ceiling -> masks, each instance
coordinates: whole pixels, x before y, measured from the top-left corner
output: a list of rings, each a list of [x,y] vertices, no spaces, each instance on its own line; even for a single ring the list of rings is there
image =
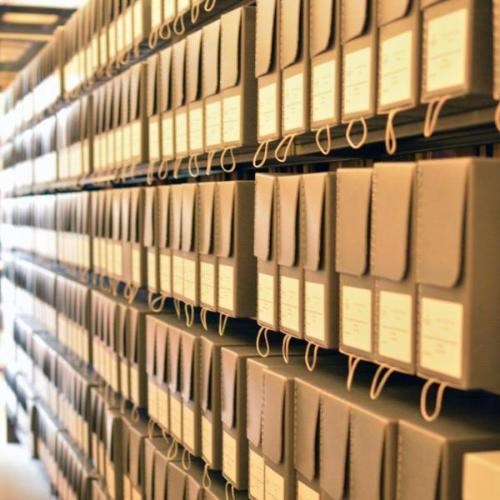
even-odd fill
[[[56,27],[65,23],[76,8],[86,0],[0,0],[0,91],[8,85],[15,75],[19,71],[28,63],[51,37]]]

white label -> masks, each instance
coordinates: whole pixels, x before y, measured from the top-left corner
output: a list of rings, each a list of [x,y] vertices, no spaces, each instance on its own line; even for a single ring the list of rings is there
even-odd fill
[[[175,141],[176,153],[181,155],[187,153],[187,116],[185,111],[183,112],[177,112],[175,115]]]
[[[206,416],[202,416],[202,453],[206,461],[209,465],[213,464],[213,454],[212,431],[212,424]]]
[[[222,141],[222,110],[221,101],[217,100],[206,104],[205,115],[205,138],[207,147],[212,147],[219,146]]]
[[[265,496],[266,500],[285,500],[285,480],[280,474],[276,472],[270,467],[267,464],[265,467]]]
[[[180,401],[173,396],[171,396],[170,401],[170,429],[171,433],[176,439],[181,440],[182,438],[182,406]]]
[[[203,108],[200,106],[194,109],[190,109],[189,114],[189,147],[190,151],[198,151],[203,149]]]
[[[270,325],[274,325],[274,276],[269,274],[259,273],[258,276],[258,320]]]
[[[325,342],[325,292],[323,284],[319,283],[305,282],[305,333],[307,337]]]
[[[173,145],[174,147],[173,136],[173,120],[171,116],[162,118],[162,152],[163,156],[169,158],[174,155],[174,150]]]
[[[411,362],[412,330],[412,300],[411,295],[384,291],[381,291],[379,301],[379,321],[378,350],[381,355],[395,359],[407,363]]]
[[[192,450],[195,448],[195,416],[193,410],[186,405],[183,405],[182,417],[183,419],[183,442],[186,447]]]
[[[141,282],[141,260],[140,249],[136,248],[132,248],[132,279],[133,283],[138,284],[142,283]]]
[[[174,293],[183,296],[184,280],[184,260],[181,256],[173,255],[173,289]]]
[[[236,440],[225,431],[223,433],[223,470],[224,474],[228,477],[231,482],[235,483],[237,482],[236,473],[237,468],[236,465]]]
[[[291,330],[295,332],[299,332],[299,280],[295,278],[291,278],[286,276],[280,276],[280,326]]]
[[[297,500],[320,500],[320,494],[302,482],[301,481],[297,481]]]
[[[468,10],[463,8],[454,12],[429,20],[427,28],[426,59],[426,88],[428,92],[456,86],[464,85],[466,72]]]
[[[381,66],[380,71],[379,104],[383,106],[394,103],[406,101],[411,98],[411,91],[412,79],[411,71],[413,60],[413,54],[412,47],[413,39],[411,31],[406,31],[382,41],[380,61]]]
[[[156,249],[150,249],[147,253],[147,267],[148,283],[148,287],[156,290],[157,286],[157,268]]]
[[[334,120],[336,113],[336,104],[335,100],[336,92],[336,64],[335,60],[330,60],[313,66],[312,71],[312,121],[317,122],[325,120]]]
[[[169,255],[160,254],[160,259],[159,263],[160,267],[160,285],[162,293],[170,295],[171,291],[171,259]]]
[[[284,80],[283,85],[283,132],[287,133],[297,129],[301,129],[304,128],[304,94],[304,77],[303,73],[299,73]]]
[[[420,365],[424,368],[457,378],[462,376],[463,317],[463,308],[462,304],[441,300],[422,298],[422,304],[420,326],[421,331],[420,346]]]
[[[223,110],[223,139],[224,143],[241,142],[241,97],[238,95],[229,97],[225,97],[222,104]]]
[[[157,160],[160,156],[160,137],[159,124],[157,120],[149,121],[149,155],[151,160]]]
[[[201,262],[200,265],[201,298],[201,302],[212,307],[215,307],[215,268],[214,264],[206,262]]]
[[[264,461],[263,457],[258,454],[250,449],[249,452],[249,492],[252,498],[256,500],[264,500],[264,478],[265,470]]]
[[[372,308],[372,294],[371,290],[348,286],[342,287],[342,342],[348,346],[370,352],[371,350],[371,330]]]
[[[357,51],[346,54],[344,62],[344,113],[347,114],[369,111],[370,105],[371,77],[371,59],[372,55],[370,46]]]
[[[258,139],[277,134],[277,103],[278,99],[277,90],[277,83],[272,83],[258,88]]]
[[[219,270],[218,281],[218,305],[222,308],[228,310],[233,311],[234,307],[234,270],[232,266],[224,265],[219,265],[218,272]]]
[[[184,278],[183,291],[184,298],[192,301],[196,301],[196,262],[193,260],[185,258],[184,260],[183,275]]]

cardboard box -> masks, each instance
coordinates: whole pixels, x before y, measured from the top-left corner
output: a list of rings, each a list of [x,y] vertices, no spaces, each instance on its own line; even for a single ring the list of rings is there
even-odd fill
[[[168,47],[159,53],[159,78],[160,80],[158,92],[160,117],[161,121],[161,147],[162,161],[165,162],[171,160],[175,157],[175,142],[173,104],[173,93],[172,70],[173,66],[172,62],[172,47]],[[165,175],[158,171],[158,175]],[[166,2],[170,4],[175,2]]]
[[[186,94],[186,63],[185,65],[187,40],[185,37],[172,46],[173,53],[172,56],[172,63],[173,67],[172,78],[173,85],[172,90],[172,98],[173,102],[172,107],[174,111],[174,127],[176,168],[174,171],[175,176],[182,160],[188,155],[188,120]]]
[[[154,55],[146,60],[146,116],[148,131],[148,148],[150,168],[162,158],[162,153],[161,148],[162,144],[161,137],[161,126],[160,105],[159,101],[160,95],[160,64],[158,55]]]
[[[463,461],[463,483],[462,490],[464,500],[470,500],[482,498],[494,498],[500,495],[500,484],[499,480],[500,476],[500,452],[497,450],[483,452],[465,453]]]

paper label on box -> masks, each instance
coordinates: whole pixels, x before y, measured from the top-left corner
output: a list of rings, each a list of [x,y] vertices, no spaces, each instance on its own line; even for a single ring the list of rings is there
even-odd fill
[[[157,268],[156,249],[148,249],[147,254],[147,273],[148,277],[147,279],[148,283],[148,287],[156,290],[157,286]]]
[[[187,115],[185,111],[181,112],[176,112],[175,117],[175,142],[176,152],[178,155],[187,154]]]
[[[125,42],[125,47],[130,46],[133,42],[134,25],[133,14],[133,8],[129,8],[125,11],[124,20],[125,24],[124,28]]]
[[[116,22],[116,50],[117,52],[122,50],[124,46],[125,42],[124,37],[124,23],[123,16],[119,16],[119,17]]]
[[[236,96],[225,97],[222,102],[223,114],[223,142],[226,143],[241,142],[241,95],[234,95]]]
[[[300,306],[299,301],[299,281],[298,279],[285,276],[280,276],[280,326],[291,330],[295,332],[299,332],[299,310]]]
[[[183,424],[183,430],[182,428],[183,436],[183,444],[188,448],[192,450],[195,448],[195,418],[194,411],[185,404],[184,403],[182,412]]]
[[[212,431],[212,424],[208,418],[202,415],[202,453],[206,461],[209,465],[213,464],[213,454]]]
[[[212,147],[219,146],[222,141],[222,105],[220,100],[218,100],[205,104],[205,140],[207,147]]]
[[[133,156],[133,150],[136,146],[133,146],[132,128],[130,124],[123,126],[122,132],[123,138],[122,136],[123,148],[123,160],[126,161],[130,160]]]
[[[118,243],[114,242],[113,245],[113,254],[114,258],[113,265],[114,263],[113,270],[115,275],[121,276],[123,271],[123,251],[122,244],[123,243],[119,242]]]
[[[176,4],[175,0],[165,0],[164,7],[165,9],[164,14],[165,20],[169,20],[176,16],[175,15]]]
[[[280,474],[273,470],[270,466],[266,465],[265,468],[265,498],[272,500],[285,500],[285,480]]]
[[[162,152],[163,156],[169,158],[174,155],[174,150],[173,145],[174,147],[173,134],[173,121],[172,116],[166,116],[168,117],[163,117],[162,122]]]
[[[151,24],[153,28],[154,28],[158,26],[162,23],[162,5],[163,1],[161,0],[151,0]]]
[[[428,21],[427,28],[426,54],[424,54],[426,70],[425,77],[425,89],[429,92],[465,84],[467,49],[468,9],[463,8],[453,12],[437,17]]]
[[[186,299],[192,301],[196,301],[196,261],[186,258],[184,260],[183,274],[184,278],[183,289],[183,294]]]
[[[277,87],[277,83],[272,83],[258,88],[258,135],[259,139],[265,137],[277,134],[277,101],[278,103]]]
[[[174,293],[182,296],[184,292],[184,260],[181,256],[173,255],[173,289]]]
[[[133,247],[132,250],[132,279],[133,283],[138,284],[142,283],[141,282],[141,260],[140,249],[138,248]]]
[[[201,302],[211,307],[215,307],[215,268],[214,264],[206,262],[200,262],[200,284]]]
[[[160,135],[159,127],[159,123],[156,119],[149,122],[149,156],[151,161],[157,160],[160,156],[160,140],[159,133]]]
[[[115,159],[117,163],[119,163],[123,161],[124,157],[123,144],[124,131],[123,129],[120,129],[116,130],[114,135],[115,139]]]
[[[270,274],[259,273],[257,277],[257,310],[258,320],[271,325],[274,323],[274,276]]]
[[[106,61],[107,55],[107,36],[106,30],[103,30],[99,37],[100,55],[101,53],[100,61],[102,65]],[[110,28],[110,37],[111,35],[111,26]]]
[[[409,100],[411,96],[412,76],[411,72],[413,61],[413,40],[412,31],[409,30],[385,40],[381,43],[379,95],[379,105],[384,106],[390,104]]]
[[[189,147],[190,151],[197,151],[203,149],[203,108],[200,104],[200,106],[189,110]]]
[[[304,128],[304,77],[303,73],[300,73],[287,78],[283,82],[283,132],[288,133],[291,131]]]
[[[344,113],[347,114],[368,111],[370,107],[370,95],[372,83],[371,80],[371,65],[372,51],[370,46],[362,49],[346,54],[344,60]]]
[[[436,299],[422,298],[420,326],[420,347],[419,360],[422,367],[431,370],[456,378],[462,378],[463,328],[463,305],[458,303]]]
[[[379,298],[378,350],[381,355],[395,359],[407,363],[411,362],[412,332],[412,300],[411,295],[384,291],[381,291]]]
[[[182,440],[182,403],[178,399],[171,395],[170,400],[170,430],[172,435],[178,440]]]
[[[343,286],[342,291],[342,304],[341,308],[342,318],[342,328],[341,332],[342,342],[348,346],[370,352],[372,344],[372,291],[350,286]]]
[[[234,310],[234,270],[232,266],[226,265],[219,265],[218,270],[218,303],[219,307],[232,311]]]
[[[236,472],[237,468],[236,455],[236,440],[225,431],[223,431],[222,442],[223,440],[223,472],[232,483],[236,483],[237,481]]]
[[[160,266],[160,286],[162,293],[169,295],[171,294],[171,260],[170,255],[160,254],[159,264]]]
[[[158,422],[167,430],[169,430],[169,395],[168,391],[164,388],[157,388],[157,407],[158,415],[157,413]]]
[[[134,38],[142,37],[143,33],[143,27],[142,10],[143,4],[142,0],[136,0],[135,4],[134,5]]]
[[[264,458],[252,450],[250,448],[249,453],[249,492],[252,497],[256,500],[264,500],[264,479],[265,471]]]
[[[312,66],[312,100],[311,109],[313,122],[317,122],[325,120],[334,120],[336,113],[336,60],[329,60]]]
[[[305,283],[305,333],[307,337],[324,342],[325,340],[325,286],[320,283],[306,282]]]

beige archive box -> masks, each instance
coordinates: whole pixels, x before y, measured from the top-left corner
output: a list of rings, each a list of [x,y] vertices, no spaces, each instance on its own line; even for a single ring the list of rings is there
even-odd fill
[[[144,441],[144,467],[143,472],[144,476],[144,493],[143,498],[146,500],[155,500],[161,498],[166,498],[165,494],[166,480],[166,472],[168,461],[168,455],[169,443],[162,435],[155,437],[147,437]],[[158,489],[158,493],[163,492],[163,496],[156,496],[156,489]]]
[[[183,300],[184,296],[184,276],[183,267],[184,262],[182,250],[182,230],[183,216],[182,212],[183,204],[183,184],[170,186],[170,235],[172,282],[172,295],[175,300]]]
[[[487,106],[491,101],[492,76],[491,65],[483,62],[491,60],[493,39],[491,18],[492,12],[491,2],[486,2],[475,0],[421,0],[421,6],[423,19],[422,48],[422,79],[421,102],[427,104],[427,109],[423,133],[427,138],[433,134],[442,108],[445,106],[451,112]],[[456,48],[450,52],[450,47]],[[451,103],[445,103],[451,99]]]
[[[145,83],[146,93],[146,126],[148,129],[148,158],[149,162],[148,169],[148,183],[151,183],[153,179],[151,170],[156,163],[160,161],[162,156],[161,145],[161,119],[159,111],[160,107],[159,102],[160,71],[159,56],[156,54],[147,59],[145,64],[146,68],[146,79]]]
[[[476,452],[471,452],[464,454],[463,467],[462,493],[464,500],[492,499],[500,497],[500,450],[492,450],[494,451]]]
[[[173,101],[173,80],[172,75],[173,71],[172,56],[173,51],[172,47],[168,47],[159,53],[159,87],[158,91],[159,109],[161,124],[160,128],[161,132],[161,147],[162,161],[158,176],[161,180],[169,171],[164,169],[166,164],[175,157],[175,138]]]
[[[368,131],[366,119],[374,116],[376,109],[377,85],[377,6],[377,0],[364,0],[360,3],[347,0],[342,0],[341,13],[342,60],[342,122],[347,124],[346,137],[351,147],[360,148],[366,140]],[[362,135],[358,142],[353,142],[351,135],[352,128],[358,121],[362,128]]]
[[[177,174],[182,160],[188,156],[188,119],[186,93],[187,86],[186,83],[186,52],[187,40],[185,37],[172,46],[172,106],[174,113],[174,124],[175,152],[176,164],[174,170],[174,178]]]
[[[418,314],[417,327],[418,337],[417,374],[464,389],[499,390],[500,382],[497,364],[499,354],[496,333],[498,329],[498,297],[500,293],[498,279],[498,261],[495,250],[499,245],[500,229],[497,217],[492,217],[500,208],[497,194],[500,178],[497,159],[451,158],[450,159],[422,161],[418,163],[417,202],[418,217],[416,250],[417,254]]]
[[[373,346],[372,324],[373,320],[373,278],[369,275],[370,225],[370,214],[372,179],[372,168],[339,168],[337,172],[337,208],[336,269],[339,274],[340,303],[339,307],[340,317],[340,332],[339,343],[341,351],[352,356],[356,356],[371,359]]]
[[[421,17],[418,0],[406,0],[402,2],[390,0],[379,0],[377,15],[379,31],[377,102],[377,114],[387,114],[386,133],[385,139],[387,153],[392,154],[396,153],[397,143],[394,127],[395,115],[403,113],[397,121],[409,120],[416,113],[410,111],[419,105],[421,56]]]
[[[167,377],[169,393],[169,434],[174,440],[180,443],[182,442],[182,404],[181,397],[182,383],[181,379],[182,370],[181,361],[182,333],[178,327],[179,323],[174,326],[170,321],[169,324],[167,342]]]
[[[416,163],[376,163],[373,169],[372,184],[370,271],[374,277],[373,318],[373,341],[374,359],[382,365],[401,371],[414,373],[416,368],[416,307],[417,293],[415,281],[415,271],[417,260],[415,245],[417,227],[416,170]]]
[[[105,421],[106,429],[105,439],[106,451],[105,464],[106,470],[106,484],[108,493],[112,499],[123,498],[124,493],[124,485],[125,461],[123,456],[124,448],[126,442],[124,438],[124,423],[122,418],[118,409],[111,408],[106,411]]]

